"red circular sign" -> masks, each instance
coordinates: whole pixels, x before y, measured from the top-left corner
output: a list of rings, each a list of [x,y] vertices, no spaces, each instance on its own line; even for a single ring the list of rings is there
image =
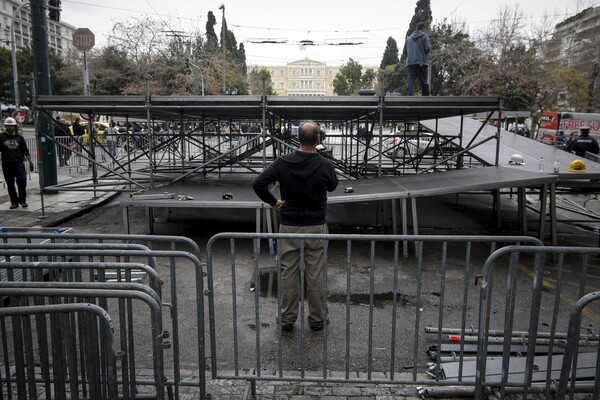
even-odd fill
[[[95,36],[93,32],[88,28],[77,28],[72,35],[73,39],[73,44],[76,49],[81,51],[86,52],[90,50],[94,47],[95,43]]]
[[[26,112],[21,110],[18,110],[14,112],[13,116],[16,121],[20,123],[23,123],[27,121],[27,116]]]

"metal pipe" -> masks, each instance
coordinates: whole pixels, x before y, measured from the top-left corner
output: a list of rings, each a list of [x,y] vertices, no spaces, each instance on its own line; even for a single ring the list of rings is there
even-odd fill
[[[18,73],[17,69],[16,46],[16,41],[14,25],[16,16],[20,13],[22,7],[31,4],[28,2],[24,2],[18,6],[13,13],[10,30],[11,44],[12,58],[13,80],[13,88],[15,104],[16,107],[19,107],[20,103],[20,95],[18,85]]]

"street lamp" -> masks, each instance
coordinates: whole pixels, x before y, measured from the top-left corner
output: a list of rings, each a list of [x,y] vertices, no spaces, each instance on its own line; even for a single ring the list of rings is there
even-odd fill
[[[593,45],[595,49],[596,54],[595,60],[592,65],[592,70],[590,82],[588,89],[587,112],[590,113],[592,112],[593,99],[594,95],[595,82],[598,76],[599,71],[598,70],[598,66],[600,63],[600,50],[598,45],[596,42],[589,39],[583,39],[581,43],[589,44]]]
[[[219,8],[222,12],[222,25],[221,34],[222,56],[222,94],[225,94],[226,90],[225,77],[225,26],[225,8],[224,4],[221,4]]]
[[[201,84],[202,92],[202,96],[206,95],[205,94],[204,89],[204,81],[201,67],[198,65],[192,62],[188,59],[185,60],[186,65],[190,67],[193,67],[196,73],[200,72]],[[196,89],[196,93],[194,94],[198,95],[197,91],[197,87]],[[198,82],[196,78],[196,87]]]

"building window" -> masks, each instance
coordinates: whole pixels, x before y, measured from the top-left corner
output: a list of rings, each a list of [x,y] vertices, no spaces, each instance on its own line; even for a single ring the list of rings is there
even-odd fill
[[[285,75],[284,70],[280,70],[280,76],[284,76]]]

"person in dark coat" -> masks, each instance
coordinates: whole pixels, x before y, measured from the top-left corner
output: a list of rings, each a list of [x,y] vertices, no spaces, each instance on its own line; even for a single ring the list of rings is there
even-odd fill
[[[326,219],[327,193],[333,191],[339,185],[333,164],[316,151],[320,133],[319,126],[313,121],[302,122],[298,129],[299,148],[294,152],[279,157],[260,174],[253,182],[253,189],[260,199],[278,210],[281,217],[280,233],[328,234]],[[300,296],[299,288],[300,280],[300,239],[282,239],[277,242],[280,260],[282,284],[281,322],[282,330],[291,331],[297,319]],[[306,239],[304,244],[305,278],[307,283],[308,323],[311,329],[315,331],[321,330],[326,322],[326,305],[324,301],[323,282],[324,241],[315,239]],[[269,189],[269,185],[279,181],[280,191],[280,199],[276,198]]]
[[[597,155],[599,152],[599,146],[597,141],[594,137],[590,136],[590,126],[581,126],[580,129],[580,135],[568,143],[565,149],[566,151],[574,153],[578,156],[585,157],[586,152]]]
[[[27,208],[26,195],[27,176],[23,161],[27,159],[29,163],[30,171],[33,171],[34,167],[25,139],[17,131],[17,124],[14,118],[8,116],[4,122],[5,132],[0,134],[0,149],[2,169],[11,202],[10,209],[16,209],[20,204],[23,208]],[[15,189],[15,181],[17,187]]]
[[[64,118],[58,117],[54,126],[53,132],[54,136],[57,141],[56,147],[58,155],[60,167],[67,166],[71,155],[71,142],[69,130],[69,126]],[[66,146],[68,147],[63,147],[62,145]]]

